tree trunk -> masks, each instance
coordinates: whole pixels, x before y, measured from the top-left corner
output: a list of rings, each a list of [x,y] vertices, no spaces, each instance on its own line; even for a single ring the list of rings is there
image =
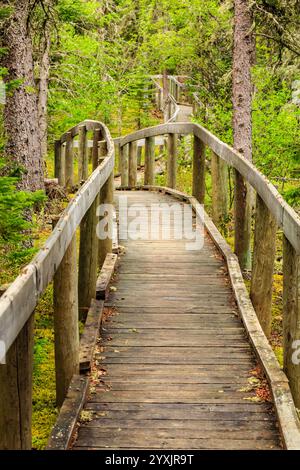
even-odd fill
[[[38,116],[37,97],[34,80],[32,45],[28,25],[31,4],[30,0],[11,2],[14,9],[9,19],[5,21],[1,33],[2,45],[7,51],[3,59],[3,66],[7,68],[8,74],[5,78],[7,83],[18,79],[20,83],[15,82],[13,90],[7,94],[4,115],[4,122],[7,140],[5,151],[6,155],[10,161],[15,163],[23,169],[20,187],[31,190],[36,190],[44,187],[43,176],[43,164],[41,152],[40,137],[38,126]]]
[[[38,106],[38,116],[40,133],[42,157],[45,158],[47,154],[47,117],[48,95],[48,83],[49,79],[50,59],[50,28],[49,21],[47,21],[45,28],[43,40],[42,41],[39,68],[39,83]]]
[[[234,147],[248,160],[252,161],[252,118],[251,114],[252,94],[251,71],[254,55],[254,42],[252,32],[252,16],[249,4],[249,0],[234,0],[235,9],[234,28],[233,71],[233,117]],[[251,222],[251,194],[250,189],[241,176],[236,171],[235,198],[235,252],[239,258],[240,264],[243,269],[250,267],[250,244]]]

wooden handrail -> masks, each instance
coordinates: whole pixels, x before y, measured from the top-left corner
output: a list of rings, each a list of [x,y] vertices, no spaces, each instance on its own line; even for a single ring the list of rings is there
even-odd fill
[[[300,253],[300,219],[296,212],[289,206],[272,183],[253,164],[247,160],[237,151],[219,139],[201,125],[193,123],[168,123],[155,126],[136,131],[119,139],[119,143],[121,147],[135,141],[146,138],[169,134],[178,134],[185,135],[192,134],[198,138],[219,157],[240,173],[249,184],[253,187],[263,200],[297,253]]]
[[[84,121],[70,130],[61,137],[60,143],[77,134],[85,125],[84,139],[88,130],[94,130],[97,136],[105,140],[105,155],[100,164],[93,154],[93,173],[84,183],[66,208],[56,224],[54,229],[42,248],[0,298],[0,340],[4,343],[6,351],[6,364],[0,366],[0,449],[31,449],[32,380],[33,320],[34,310],[45,290],[52,280],[54,281],[54,321],[56,392],[57,405],[61,407],[73,375],[79,368],[79,341],[78,318],[84,319],[92,299],[96,294],[96,282],[98,255],[98,244],[102,259],[112,248],[112,241],[98,241],[96,234],[97,214],[97,206],[101,203],[112,203],[114,162],[115,150],[113,141],[108,130],[104,124],[94,121]],[[79,263],[77,262],[76,231],[80,226],[80,237]],[[17,386],[20,381],[23,387]],[[83,174],[84,179],[88,176]]]

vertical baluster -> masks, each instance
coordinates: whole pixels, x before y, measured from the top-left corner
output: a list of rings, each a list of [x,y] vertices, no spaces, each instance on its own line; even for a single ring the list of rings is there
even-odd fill
[[[94,130],[93,137],[92,159],[92,163],[93,171],[96,169],[99,164],[99,142],[101,139],[101,129],[99,128]]]
[[[128,183],[130,188],[135,187],[137,184],[137,143],[135,142],[130,142],[129,145],[129,154],[128,175]]]
[[[98,240],[96,231],[97,221],[96,211],[99,204],[99,195],[98,195],[89,209],[84,216],[80,225],[80,240],[79,261],[78,290],[79,316],[80,320],[85,320],[92,298],[95,298],[96,292],[97,269],[98,247]]]
[[[79,373],[79,339],[78,316],[78,285],[77,264],[76,241],[76,235],[75,233],[54,276],[54,284],[53,288],[54,294],[54,325],[55,347],[56,390],[56,400],[59,407],[61,406],[67,393],[69,385],[73,375]]]
[[[283,240],[283,334],[284,356],[284,369],[287,375],[296,407],[300,409],[300,372],[299,357],[300,335],[300,255],[295,250],[287,238],[284,235]]]
[[[20,332],[17,338],[12,345],[6,355],[6,364],[0,365],[0,383],[1,387],[0,396],[0,450],[30,450],[32,446],[31,440],[32,402],[32,382],[33,360],[33,341],[34,315],[32,315]]]
[[[55,178],[58,178],[58,184],[62,186],[66,185],[65,184],[65,153],[63,149],[63,147],[60,140],[56,140],[55,142],[54,149],[55,173]]]
[[[121,147],[120,148],[120,153],[121,173],[121,186],[125,187],[128,186],[128,163],[129,145],[127,144]]]
[[[152,185],[154,184],[154,180],[155,154],[155,137],[147,137],[145,140],[145,163],[144,184],[147,185]]]
[[[168,149],[167,172],[167,186],[174,189],[176,186],[176,180],[177,158],[177,138],[176,134],[168,134],[168,139],[167,143]]]
[[[67,135],[66,139],[65,156],[65,185],[68,190],[69,190],[73,187],[74,183],[74,167],[73,146],[73,140],[71,132],[68,132]]]
[[[257,193],[257,198],[255,220],[254,243],[251,283],[250,296],[259,321],[266,336],[269,337],[271,333],[272,313],[272,297],[273,277],[274,265],[276,250],[276,236],[277,226],[274,218],[263,201]]]
[[[86,141],[87,133],[86,126],[84,125],[79,127],[79,143],[78,164],[78,176],[79,182],[84,181],[88,178],[88,165],[87,148]]]
[[[108,212],[109,219],[107,227],[107,234],[108,236],[104,239],[99,239],[98,254],[98,265],[100,270],[105,260],[107,254],[112,252],[112,221],[113,223],[112,216],[112,211]],[[107,204],[112,206],[114,199],[114,176],[112,172],[108,179],[101,189],[100,192],[100,204]],[[104,216],[100,216],[100,223],[103,219]],[[110,227],[111,231],[108,230]]]
[[[205,196],[205,146],[203,142],[196,136],[194,136],[193,157],[193,168],[192,195],[198,200],[200,204],[204,204]]]
[[[212,190],[212,218],[214,223],[219,227],[224,227],[224,225],[228,216],[228,169],[226,163],[214,153],[212,153],[211,164]]]

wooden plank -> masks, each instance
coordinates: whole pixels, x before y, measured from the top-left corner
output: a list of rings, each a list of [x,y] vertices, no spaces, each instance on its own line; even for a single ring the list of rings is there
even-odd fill
[[[47,450],[67,450],[69,447],[74,433],[76,429],[76,425],[82,408],[84,403],[88,388],[89,382],[89,377],[86,377],[75,375],[72,380],[67,395],[65,399],[56,423],[51,433],[47,446]]]
[[[80,373],[84,373],[90,370],[92,364],[95,346],[99,333],[100,326],[102,318],[103,309],[104,303],[102,300],[98,300],[92,299],[91,306],[88,312],[83,332],[80,339],[79,357]]]
[[[114,272],[117,260],[117,254],[107,253],[105,260],[100,272],[99,276],[97,280],[96,289],[96,299],[100,300],[101,299],[106,299],[108,292],[109,284],[111,280],[112,276]]]

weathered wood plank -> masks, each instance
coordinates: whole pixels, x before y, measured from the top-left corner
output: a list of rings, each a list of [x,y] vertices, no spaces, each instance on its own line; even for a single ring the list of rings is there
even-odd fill
[[[117,260],[117,254],[107,253],[105,260],[100,272],[99,276],[97,280],[96,289],[96,297],[98,300],[102,299],[106,299],[108,292],[108,287],[115,269],[116,264]]]
[[[102,318],[103,308],[104,303],[102,300],[98,300],[92,299],[91,306],[88,312],[84,328],[84,330],[80,339],[79,357],[80,373],[85,372],[90,370],[91,368],[95,346],[99,333],[100,326]]]
[[[69,447],[74,433],[76,429],[76,425],[82,408],[84,403],[89,383],[89,378],[77,375],[76,374],[73,378],[69,387],[68,393],[65,399],[57,421],[53,429],[47,445],[47,450],[67,450]]]

